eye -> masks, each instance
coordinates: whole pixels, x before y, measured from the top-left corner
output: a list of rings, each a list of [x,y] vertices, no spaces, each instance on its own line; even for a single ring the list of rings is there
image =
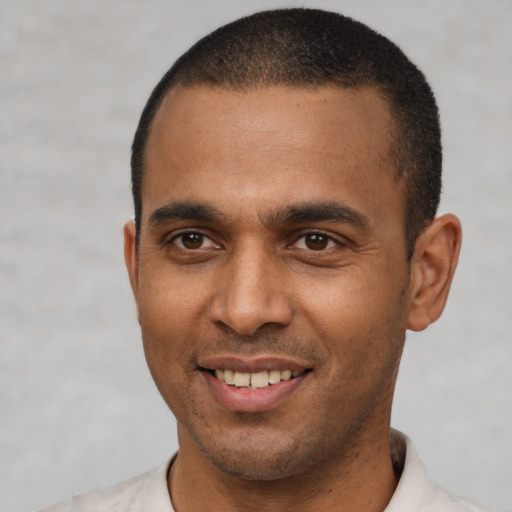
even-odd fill
[[[299,238],[295,244],[296,248],[316,251],[320,251],[336,247],[337,243],[329,236],[325,234],[317,232],[312,232],[304,235]]]
[[[201,233],[197,232],[185,232],[178,235],[171,239],[171,243],[179,248],[187,250],[193,250],[209,248],[217,246],[211,239]]]

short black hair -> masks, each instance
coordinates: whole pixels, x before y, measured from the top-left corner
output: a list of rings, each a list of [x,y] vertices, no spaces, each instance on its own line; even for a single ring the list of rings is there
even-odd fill
[[[373,87],[382,94],[388,102],[393,121],[392,133],[389,154],[393,174],[397,181],[404,180],[406,193],[405,232],[408,258],[412,256],[417,237],[433,219],[438,207],[441,189],[442,151],[438,111],[434,95],[423,74],[394,43],[363,24],[343,15],[316,9],[294,8],[259,12],[223,26],[200,40],[181,56],[165,74],[153,91],[142,113],[132,146],[132,189],[138,240],[142,211],[142,199],[141,194],[145,149],[154,117],[169,90],[174,87],[202,85],[233,90],[247,90],[277,85],[311,89],[326,86],[345,88]]]

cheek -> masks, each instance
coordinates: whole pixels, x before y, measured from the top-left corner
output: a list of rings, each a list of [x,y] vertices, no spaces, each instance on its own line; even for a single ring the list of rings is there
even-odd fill
[[[151,330],[165,337],[172,336],[178,337],[181,335],[190,334],[190,330],[196,328],[199,322],[200,314],[207,306],[207,296],[204,284],[192,275],[174,272],[172,268],[162,266],[162,268],[141,272],[140,283],[141,283],[138,303],[141,320],[141,327],[147,331]]]
[[[383,353],[397,343],[402,343],[406,325],[407,275],[393,272],[371,274],[362,270],[350,274],[341,270],[339,278],[329,281],[325,279],[323,287],[310,283],[315,286],[304,287],[301,292],[304,314],[311,326],[325,341],[328,349],[336,360],[344,360],[348,357],[362,361],[371,358],[379,359]]]
[[[384,319],[398,302],[402,291],[399,287],[404,284],[403,279],[397,275],[383,280],[383,276],[357,269],[341,269],[337,275],[322,279],[313,279],[299,287],[299,295],[303,308],[315,316],[320,324],[325,323],[327,329],[331,326],[353,326],[370,327],[370,323]]]
[[[177,286],[175,281],[166,277],[165,273],[158,273],[149,280],[146,274],[144,284],[140,289],[138,301],[140,323],[146,358],[151,372],[160,388],[159,381],[166,380],[171,381],[175,378],[183,380],[192,366],[191,360],[192,344],[191,340],[196,340],[202,300],[198,293],[194,291],[194,287]]]

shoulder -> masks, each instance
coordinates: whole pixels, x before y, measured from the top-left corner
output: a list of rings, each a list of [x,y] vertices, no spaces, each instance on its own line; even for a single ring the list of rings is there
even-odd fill
[[[134,511],[173,512],[167,487],[167,475],[172,459],[159,468],[135,477],[109,488],[75,496],[70,499],[39,511],[42,512],[129,512]]]
[[[465,499],[453,495],[430,480],[411,440],[398,431],[392,431],[392,437],[391,441],[394,466],[401,475],[397,488],[385,512],[409,512],[413,510],[417,512],[490,512],[485,509]]]
[[[432,510],[451,512],[491,512],[482,507],[461,497],[455,496],[443,489],[437,486],[437,491],[436,495],[432,500]]]

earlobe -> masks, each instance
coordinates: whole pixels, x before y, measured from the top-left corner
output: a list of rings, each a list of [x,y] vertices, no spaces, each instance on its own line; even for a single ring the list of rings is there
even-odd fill
[[[459,219],[451,214],[446,214],[435,219],[420,236],[417,241],[411,265],[411,289],[408,328],[414,331],[421,331],[439,318],[444,309],[457,263],[461,244],[461,227]]]
[[[124,252],[125,262],[129,277],[131,286],[137,309],[137,318],[138,316],[138,260],[136,238],[136,227],[134,221],[130,220],[124,225]]]

